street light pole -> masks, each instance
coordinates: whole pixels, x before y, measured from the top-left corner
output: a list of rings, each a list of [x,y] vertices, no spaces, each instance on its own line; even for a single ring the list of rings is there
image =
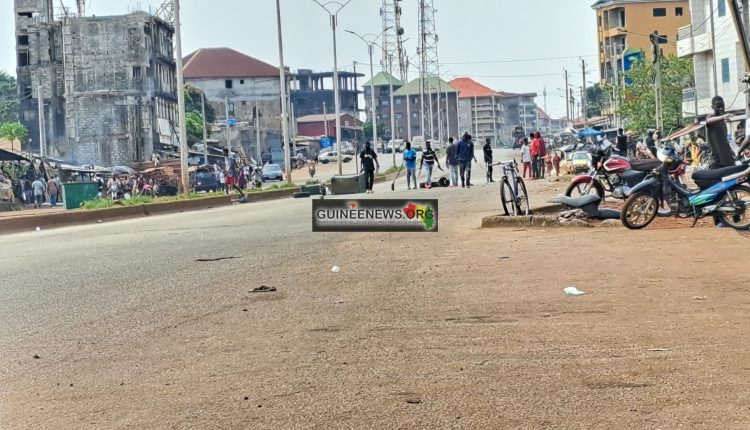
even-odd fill
[[[179,133],[181,178],[183,194],[187,195],[189,191],[188,158],[187,136],[185,112],[184,82],[181,39],[180,16],[180,4],[179,0],[173,0],[174,18],[175,34],[174,32],[175,42],[176,70],[177,80]]]
[[[342,175],[341,131],[341,115],[339,93],[339,78],[337,60],[337,49],[336,34],[338,14],[351,0],[348,0],[344,3],[332,0],[322,4],[319,0],[312,0],[316,3],[328,13],[330,20],[332,29],[333,41],[334,71],[334,77],[333,79],[335,104],[336,126],[337,158],[339,176]],[[328,5],[335,5],[335,13],[328,9]]]
[[[283,52],[283,45],[281,21],[280,0],[276,0],[278,37],[279,53],[279,59],[280,63],[279,67],[280,83],[281,114],[282,138],[282,146],[284,150],[284,154],[286,181],[288,183],[292,183],[291,170],[291,165],[290,154],[288,146],[290,143],[288,138],[287,105],[286,85],[287,83]]]

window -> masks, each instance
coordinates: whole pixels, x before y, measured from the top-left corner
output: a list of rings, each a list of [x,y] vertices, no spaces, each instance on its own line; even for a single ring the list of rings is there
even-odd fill
[[[241,101],[241,105],[244,106],[246,106],[246,101]]]
[[[396,118],[397,120],[401,120],[402,118],[402,113],[396,113]]]
[[[30,66],[29,65],[29,53],[27,52],[20,52],[18,55],[18,67]]]
[[[662,35],[660,34],[658,39],[659,44],[667,44],[668,42],[668,36],[666,35]]]
[[[718,14],[721,18],[722,17],[726,15],[726,1],[724,0],[719,0],[718,5]]]
[[[412,115],[412,117],[416,119],[417,117],[418,119],[419,113],[417,112],[413,112]]]
[[[19,12],[18,15],[20,17],[28,18],[32,18],[32,13],[30,12]]]
[[[400,98],[396,98],[398,99],[395,99],[395,104],[397,105],[401,105],[402,100]]]
[[[415,104],[419,103],[419,99],[416,97],[413,98],[413,103]]]
[[[241,85],[244,85],[245,84],[245,80],[243,79],[241,79],[240,82]]]
[[[233,81],[231,80],[225,80],[225,88],[228,89],[232,89],[233,87]]]
[[[722,82],[725,83],[729,83],[730,81],[730,67],[729,58],[725,58],[721,60],[721,66]]]
[[[666,9],[667,8],[654,8],[653,11],[653,16],[656,17],[663,17],[667,16]]]
[[[676,7],[675,10],[675,15],[679,17],[683,16],[683,8],[681,7]]]
[[[387,99],[383,99],[381,102],[382,105],[385,106],[389,106],[389,100]]]
[[[21,35],[23,36],[18,36],[18,45],[24,46],[28,46],[29,44],[29,36],[27,35]]]
[[[350,122],[347,120],[344,121],[344,126],[347,127],[351,126],[350,125]]]

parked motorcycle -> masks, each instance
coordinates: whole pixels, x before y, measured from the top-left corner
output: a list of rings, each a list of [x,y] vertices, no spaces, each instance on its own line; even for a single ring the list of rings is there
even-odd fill
[[[665,147],[659,151],[658,158],[663,163],[661,167],[647,176],[645,180],[633,188],[621,214],[621,221],[628,229],[640,229],[649,225],[657,215],[658,208],[667,205],[675,216],[684,218],[693,217],[693,227],[700,218],[711,216],[716,224],[723,223],[737,230],[750,230],[750,186],[746,185],[750,169],[747,164],[712,170],[697,170],[692,177],[700,189],[688,190],[674,180],[669,173],[676,165],[685,164],[672,147]]]

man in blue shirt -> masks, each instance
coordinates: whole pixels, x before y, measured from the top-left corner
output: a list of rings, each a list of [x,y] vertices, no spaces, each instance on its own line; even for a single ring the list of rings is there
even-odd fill
[[[416,172],[416,165],[417,155],[415,150],[411,149],[411,145],[410,141],[405,143],[406,149],[403,153],[403,159],[404,165],[406,169],[406,173],[407,183],[408,189],[411,189],[411,178],[413,178],[414,186],[415,189],[418,189],[417,179]]]
[[[458,145],[458,153],[457,157],[459,162],[462,188],[471,187],[471,164],[472,160],[476,161],[476,158],[474,154],[474,145],[469,134],[465,133]]]

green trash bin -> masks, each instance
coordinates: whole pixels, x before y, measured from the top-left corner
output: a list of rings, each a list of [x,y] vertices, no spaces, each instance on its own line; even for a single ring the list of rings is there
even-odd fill
[[[66,210],[76,209],[80,208],[81,203],[97,197],[99,190],[99,182],[75,182],[73,183],[66,183],[62,184],[64,205]]]
[[[358,175],[345,175],[332,177],[331,182],[331,189],[333,194],[351,194],[364,193],[366,190],[366,178],[364,174],[360,174]]]

